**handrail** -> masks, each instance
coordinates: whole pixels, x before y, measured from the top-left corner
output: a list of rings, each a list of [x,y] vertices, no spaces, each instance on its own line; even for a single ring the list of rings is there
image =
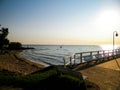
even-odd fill
[[[113,50],[107,50],[93,51],[84,52],[76,53],[72,55],[68,56],[66,56],[63,58],[64,62],[64,67],[65,67],[70,64],[71,65],[80,64],[85,62],[89,62],[90,61],[103,59],[108,58],[109,61],[109,57],[112,57],[114,60],[115,56],[117,58],[116,56],[120,55],[120,49],[115,49]]]

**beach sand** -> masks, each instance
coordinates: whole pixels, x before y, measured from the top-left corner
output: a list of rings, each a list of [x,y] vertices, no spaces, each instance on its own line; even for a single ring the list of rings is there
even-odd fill
[[[18,51],[9,51],[9,52],[5,54],[1,54],[0,57],[0,70],[7,70],[13,72],[20,73],[18,74],[26,75],[39,70],[43,69],[45,67],[43,65],[32,62],[23,58],[19,56],[19,53],[22,51],[20,50]]]
[[[109,61],[95,66],[82,70],[77,70],[80,72],[84,75],[87,76],[87,80],[96,84],[100,87],[100,90],[120,90],[120,58],[118,59]]]

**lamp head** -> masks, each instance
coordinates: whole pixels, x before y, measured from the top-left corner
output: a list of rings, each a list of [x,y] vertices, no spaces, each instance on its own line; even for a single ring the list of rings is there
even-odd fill
[[[115,35],[117,38],[118,34],[118,33],[116,33]]]

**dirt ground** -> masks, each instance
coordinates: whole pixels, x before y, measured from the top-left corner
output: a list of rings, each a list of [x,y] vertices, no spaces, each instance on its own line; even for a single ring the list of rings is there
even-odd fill
[[[25,59],[20,57],[19,54],[21,51],[10,51],[7,53],[2,55],[1,53],[0,58],[0,70],[6,70],[19,73],[25,75],[29,74],[36,71],[44,68],[44,66],[40,64],[37,64]]]
[[[96,84],[100,87],[100,90],[120,90],[120,57],[119,59],[115,59],[101,64],[95,65],[97,66],[90,67],[86,69],[81,70],[77,70],[80,72],[85,76],[87,77],[87,80]]]

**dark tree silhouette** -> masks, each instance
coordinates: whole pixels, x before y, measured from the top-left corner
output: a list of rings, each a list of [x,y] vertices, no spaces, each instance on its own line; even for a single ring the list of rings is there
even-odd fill
[[[8,41],[7,36],[9,32],[8,33],[8,28],[4,28],[4,27],[0,29],[0,49],[4,49],[3,48],[8,46],[9,44],[9,39]],[[0,26],[1,26],[1,25],[0,24]]]
[[[17,50],[22,48],[22,44],[19,42],[10,42],[9,47],[10,50]]]

